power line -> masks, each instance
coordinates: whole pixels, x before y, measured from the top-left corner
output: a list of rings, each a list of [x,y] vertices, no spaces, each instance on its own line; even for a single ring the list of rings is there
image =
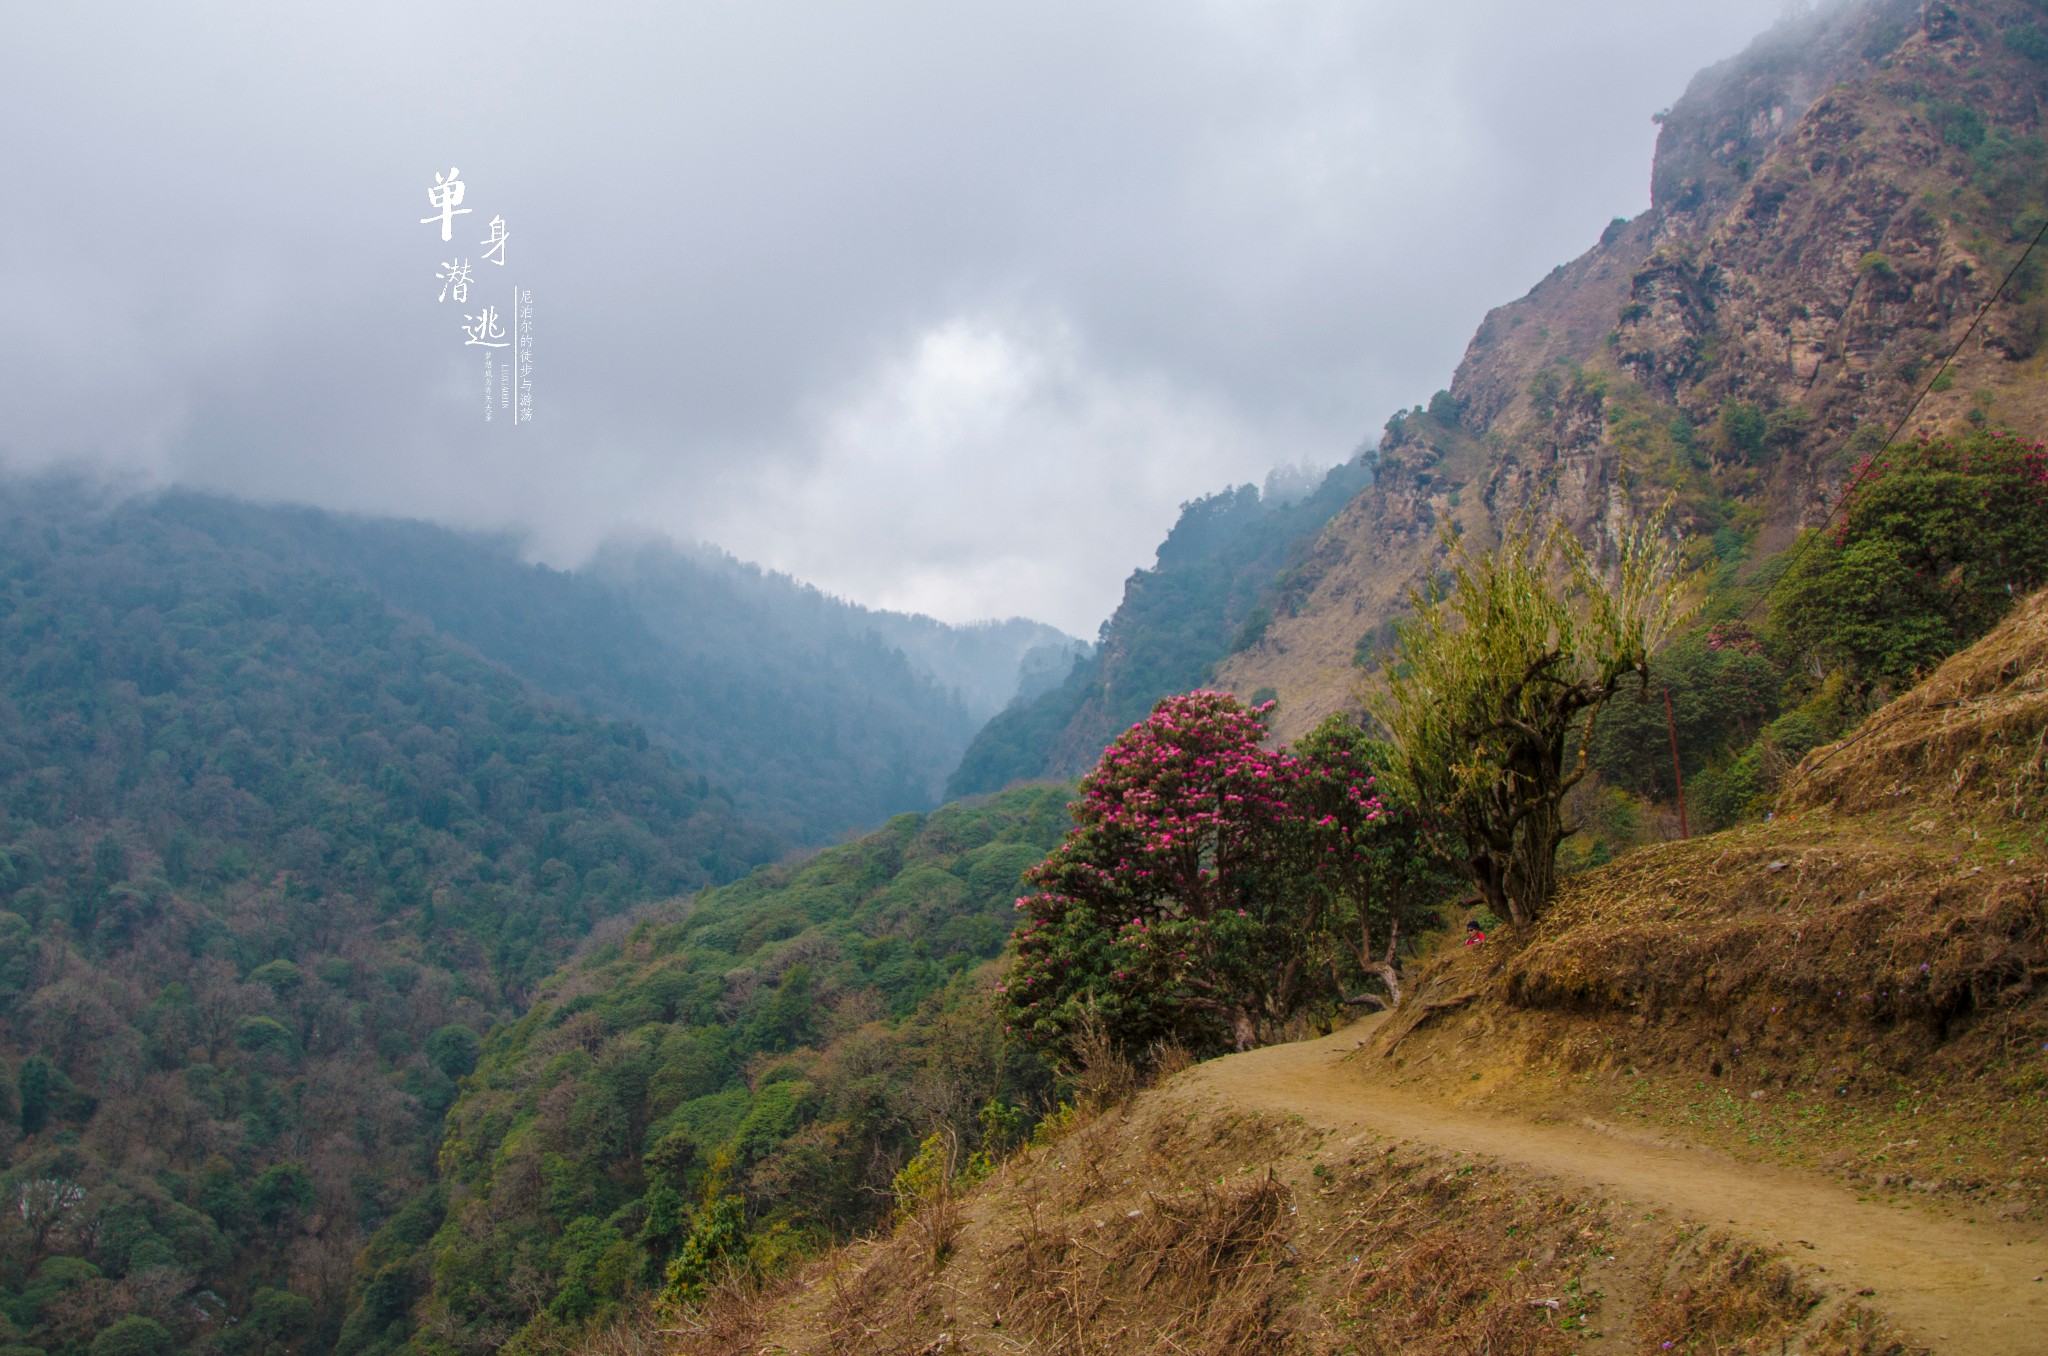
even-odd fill
[[[1809,545],[1829,527],[1856,490],[1875,470],[1917,412],[1920,406],[1947,373],[1996,303],[2004,294],[2034,251],[2048,235],[2048,221],[2042,227],[1976,313],[1969,327],[1910,405],[1884,441],[1852,478],[1817,529],[1797,540],[1773,584],[1759,593],[1740,619],[1746,625],[1757,610],[1773,593],[1778,583],[1791,576],[1793,567]]]

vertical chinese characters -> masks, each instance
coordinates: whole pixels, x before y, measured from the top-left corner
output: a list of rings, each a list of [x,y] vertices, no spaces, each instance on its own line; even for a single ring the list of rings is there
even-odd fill
[[[475,322],[462,327],[467,338],[464,345],[497,348],[509,347],[511,342],[498,325],[499,315],[495,306],[486,304],[479,315],[465,315],[464,320]]]
[[[451,296],[459,303],[467,303],[472,269],[466,260],[456,260],[443,263],[444,271],[434,275],[445,283],[437,301],[444,302]]]
[[[477,312],[462,315],[463,346],[484,349],[484,413],[486,422],[493,421],[495,409],[506,409],[513,424],[532,421],[532,289],[513,286],[508,310],[478,298]],[[444,174],[436,170],[426,196],[437,214],[420,219],[420,224],[439,227],[442,242],[453,242],[454,217],[473,213],[474,209],[462,205],[467,197],[467,186],[453,166]],[[435,301],[471,305],[470,291],[478,283],[470,258],[459,256],[441,260],[434,277],[441,285]],[[481,261],[505,269],[510,229],[503,215],[491,216],[485,238],[477,242]],[[493,350],[510,349],[501,363]]]
[[[530,422],[532,418],[531,374],[532,370],[532,293],[529,288],[521,292],[517,319],[519,335],[517,351],[518,389],[517,422]]]

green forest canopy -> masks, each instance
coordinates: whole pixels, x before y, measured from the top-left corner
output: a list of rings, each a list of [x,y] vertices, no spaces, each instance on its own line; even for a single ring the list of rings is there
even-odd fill
[[[373,1230],[428,1187],[441,1117],[485,1030],[510,1014],[598,919],[741,874],[782,846],[738,817],[725,794],[632,728],[553,707],[505,670],[451,646],[357,587],[235,548],[142,505],[109,507],[70,490],[14,488],[0,504],[0,1188],[17,1207],[0,1213],[0,1342],[77,1353],[117,1314],[137,1314],[188,1344],[225,1328],[299,1344],[336,1331],[355,1256]]]
[[[772,1255],[872,1225],[888,1207],[890,1179],[924,1136],[940,1124],[973,1130],[983,1106],[1009,1107],[1044,1087],[1044,1068],[1002,1036],[985,965],[1005,948],[1023,871],[1043,859],[1068,829],[1067,787],[1036,787],[895,819],[878,832],[795,865],[774,866],[650,917],[564,970],[523,1018],[493,1039],[451,1117],[441,1160],[450,1205],[431,1236],[425,1215],[402,1221],[378,1239],[340,1350],[382,1352],[405,1338],[410,1306],[425,1293],[431,1329],[456,1350],[527,1349],[655,1289],[693,1232],[717,1225],[721,1200],[738,1198],[753,1251]]]

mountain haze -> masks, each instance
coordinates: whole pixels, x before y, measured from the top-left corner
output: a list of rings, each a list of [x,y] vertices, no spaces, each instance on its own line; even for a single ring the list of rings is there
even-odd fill
[[[730,791],[744,816],[791,842],[820,843],[880,823],[894,813],[931,808],[976,728],[1015,694],[1025,658],[1035,647],[1073,643],[1051,627],[1018,619],[966,627],[862,608],[708,548],[685,550],[661,543],[614,544],[579,570],[563,571],[523,560],[515,540],[473,535],[417,521],[369,518],[178,492],[163,496],[152,509],[230,545],[350,579],[547,692],[579,702],[595,713],[636,723]]]
[[[1145,714],[1160,698],[1209,682],[1218,661],[1234,649],[1253,644],[1274,621],[1274,606],[1287,607],[1285,589],[1316,535],[1335,512],[1373,477],[1370,455],[1363,454],[1318,476],[1273,476],[1264,488],[1243,485],[1185,504],[1151,568],[1133,572],[1094,652],[1079,656],[1060,683],[1013,705],[981,728],[947,785],[950,797],[992,791],[1022,779],[1074,777],[1092,766],[1107,742]]]

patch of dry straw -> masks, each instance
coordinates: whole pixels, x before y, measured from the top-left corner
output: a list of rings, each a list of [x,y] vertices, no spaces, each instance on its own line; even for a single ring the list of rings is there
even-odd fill
[[[2048,589],[2028,597],[1988,636],[1944,662],[1927,680],[1881,709],[1846,739],[1811,752],[1788,779],[1778,805],[1785,812],[1826,807],[1847,813],[1902,809],[1931,811],[1959,805],[2020,821],[2038,821],[2048,787]]]

